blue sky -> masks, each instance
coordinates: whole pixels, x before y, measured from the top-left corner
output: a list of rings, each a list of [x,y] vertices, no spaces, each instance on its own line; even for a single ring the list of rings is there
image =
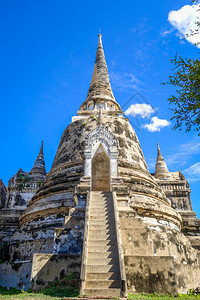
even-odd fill
[[[174,91],[173,87],[160,85],[166,81],[173,70],[169,60],[177,53],[184,57],[199,57],[199,49],[189,41],[182,39],[194,15],[192,9],[188,9],[189,1],[170,0],[166,1],[103,1],[99,2],[87,1],[46,0],[40,1],[2,1],[0,13],[0,83],[1,115],[0,119],[1,133],[0,177],[7,184],[8,179],[12,176],[21,168],[27,172],[31,169],[38,153],[42,139],[44,142],[44,150],[47,172],[50,169],[63,131],[71,121],[71,117],[76,114],[77,110],[86,97],[92,75],[98,39],[99,28],[101,27],[103,44],[112,86],[115,97],[125,111],[132,105],[144,103],[151,106],[154,112],[144,119],[141,115],[130,116],[130,120],[135,129],[141,144],[150,172],[154,171],[156,156],[156,143],[159,142],[161,150],[170,171],[183,171],[190,183],[192,191],[192,201],[194,210],[200,215],[200,200],[199,196],[200,186],[200,162],[199,158],[200,146],[200,140],[195,132],[187,133],[172,130],[173,124],[170,120],[171,113],[167,99]],[[144,124],[152,124],[151,117],[156,117],[171,123],[157,131],[150,132]]]

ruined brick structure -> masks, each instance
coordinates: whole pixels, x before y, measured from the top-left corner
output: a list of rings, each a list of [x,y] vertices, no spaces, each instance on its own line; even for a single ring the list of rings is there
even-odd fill
[[[127,292],[151,292],[172,293],[185,292],[190,288],[197,287],[200,283],[200,266],[199,262],[200,244],[200,223],[192,209],[189,185],[181,172],[169,172],[158,145],[158,153],[155,174],[150,174],[136,134],[114,97],[111,87],[100,34],[93,75],[87,97],[69,126],[63,132],[50,172],[46,176],[42,147],[32,170],[28,173],[21,170],[9,181],[6,200],[1,200],[1,211],[2,243],[7,242],[6,246],[9,252],[7,259],[0,267],[1,284],[14,284],[19,287],[31,285],[35,289],[45,286],[54,280],[62,279],[71,272],[80,274],[81,288],[80,293],[92,296],[126,296]],[[6,219],[10,214],[13,224],[10,230],[6,225]]]

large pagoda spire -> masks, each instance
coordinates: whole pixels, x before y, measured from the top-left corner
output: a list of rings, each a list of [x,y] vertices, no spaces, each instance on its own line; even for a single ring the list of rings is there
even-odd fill
[[[160,150],[159,144],[157,142],[157,160],[155,170],[155,177],[156,177],[161,179],[168,178],[170,177],[170,173],[165,162]]]
[[[39,175],[46,176],[45,164],[43,150],[43,141],[42,141],[40,150],[38,155],[36,159],[33,167],[30,172],[31,175]]]
[[[96,54],[96,58],[94,68],[93,74],[89,89],[87,96],[86,101],[93,99],[100,98],[108,100],[115,100],[112,90],[109,78],[107,66],[101,38],[102,36],[103,35],[99,34],[99,38],[97,50]]]
[[[120,105],[116,102],[111,86],[105,56],[102,43],[102,35],[100,34],[97,36],[99,37],[96,55],[95,63],[92,78],[86,99],[83,103],[80,108],[80,110],[91,110],[95,109],[98,110],[98,106],[97,103],[102,105],[103,110],[107,110],[108,107],[110,108],[108,110],[116,110],[121,111]],[[109,102],[109,106],[105,105],[105,101]],[[103,103],[104,100],[104,105]]]

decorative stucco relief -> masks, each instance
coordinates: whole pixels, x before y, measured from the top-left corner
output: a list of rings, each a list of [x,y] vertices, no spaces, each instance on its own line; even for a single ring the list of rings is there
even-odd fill
[[[99,126],[89,133],[85,140],[85,149],[84,153],[85,155],[84,176],[89,177],[91,177],[91,167],[92,159],[100,144],[102,144],[110,158],[111,172],[111,177],[117,177],[117,140],[115,136],[108,130],[109,129],[101,124]]]

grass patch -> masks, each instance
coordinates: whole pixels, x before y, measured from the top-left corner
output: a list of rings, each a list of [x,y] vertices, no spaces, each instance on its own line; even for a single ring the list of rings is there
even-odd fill
[[[37,292],[44,295],[48,295],[54,297],[78,297],[79,295],[79,289],[77,289],[73,287],[64,287],[50,286],[52,287],[42,289],[39,291]]]
[[[59,281],[55,282],[50,286],[46,288],[40,290],[36,292],[34,292],[30,289],[25,292],[25,291],[15,288],[9,288],[0,286],[0,300],[57,300],[61,300],[67,298],[73,298],[79,297],[79,285],[75,274],[71,274],[63,280],[65,281]],[[136,294],[128,294],[128,300],[147,300],[151,299],[158,300],[173,300],[180,299],[187,300],[185,299],[194,300],[200,299],[200,295],[199,291],[195,293],[195,290],[191,290],[186,294],[180,294],[176,296],[172,295],[159,295],[158,293],[148,294],[144,294],[146,293],[136,295]],[[74,282],[74,286],[68,286],[66,285],[68,281]]]
[[[148,294],[142,293],[144,294],[137,294],[139,295],[133,294],[129,294],[128,297],[129,300],[138,300],[136,299],[145,300],[153,299],[156,300],[174,300],[179,299],[179,300],[183,299],[195,300],[200,299],[200,294],[199,294],[195,296],[195,295],[191,293],[187,294],[178,294],[177,296],[171,295],[165,294],[167,295],[159,295],[158,293]]]
[[[15,295],[0,295],[0,300],[22,300],[20,299],[25,300],[61,300],[64,298],[62,297],[63,298],[58,297],[54,297],[41,294],[29,293],[30,294],[24,293],[23,294]]]
[[[0,300],[46,300],[60,300],[64,299],[70,296],[59,296],[47,295],[40,293],[35,293],[21,292],[23,293],[12,295],[1,295],[0,293]],[[200,299],[199,296],[185,295],[180,295],[177,297],[167,295],[163,295],[157,296],[151,294],[149,295],[142,295],[144,294],[137,295],[129,294],[128,299],[137,300],[137,299],[142,300],[150,299],[159,300],[169,300],[184,299],[193,300]]]
[[[58,286],[52,285],[52,286],[42,289],[34,293],[31,289],[25,292],[25,291],[15,288],[9,288],[0,286],[0,299],[10,300],[15,299],[33,300],[34,299],[48,300],[52,299],[57,300],[62,299],[68,297],[78,297],[79,295],[79,288],[75,287],[65,286]]]
[[[80,274],[75,273],[71,273],[66,277],[61,280],[55,281],[52,284],[45,288],[35,291],[30,290],[32,289],[28,289],[26,292],[20,289],[14,288],[9,288],[1,286],[0,287],[0,300],[16,300],[17,299],[22,300],[20,299],[27,300],[58,300],[69,297],[69,298],[78,297],[79,297],[80,282],[79,275]]]

